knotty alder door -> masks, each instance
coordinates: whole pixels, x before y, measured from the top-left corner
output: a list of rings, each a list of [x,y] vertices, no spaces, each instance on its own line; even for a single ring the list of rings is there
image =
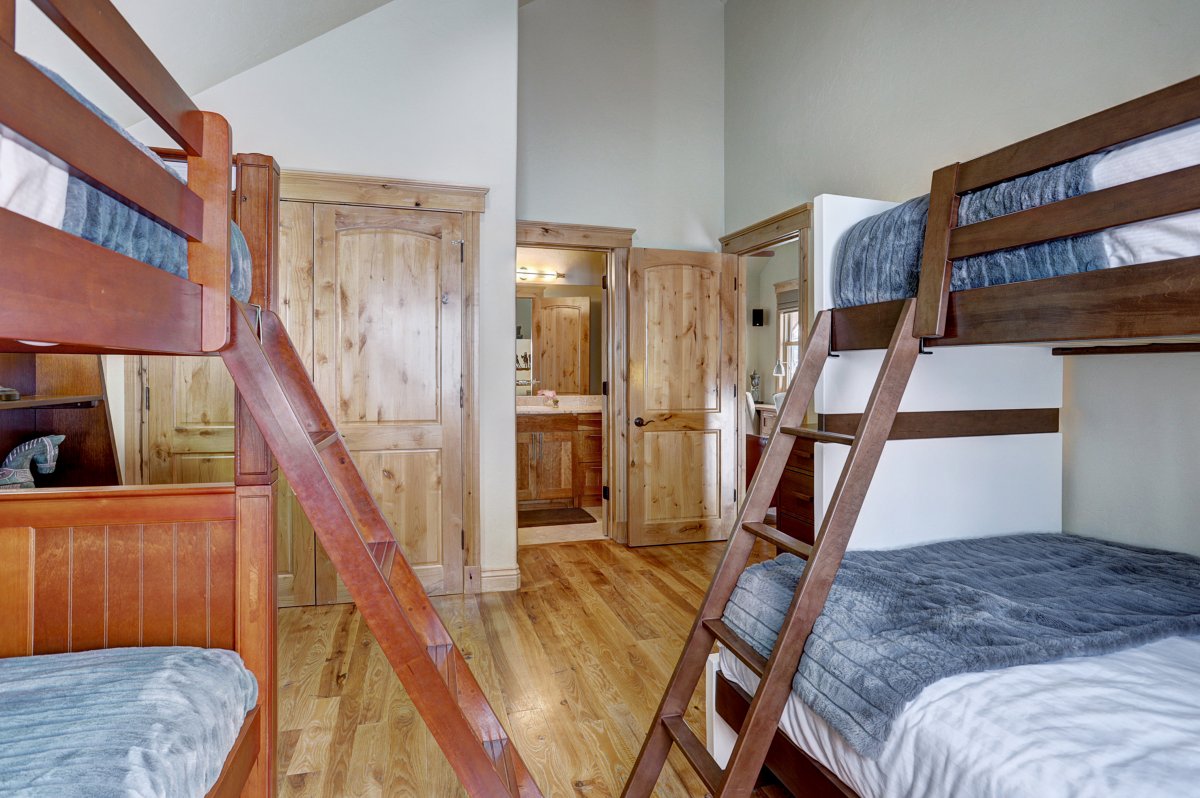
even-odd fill
[[[284,323],[311,372],[319,393],[409,561],[430,594],[457,593],[463,588],[462,405],[462,215],[454,213],[285,201],[281,205],[281,307]],[[318,541],[316,545],[316,599],[318,604],[350,599]]]
[[[590,382],[590,299],[586,297],[543,297],[534,301],[534,343],[537,360],[535,376],[539,381],[538,389],[553,390],[560,394],[588,394]]]
[[[715,253],[632,249],[629,267],[629,419],[628,540],[634,546],[726,539],[737,511],[737,416],[739,404],[736,371],[737,334],[734,292],[737,257]]]

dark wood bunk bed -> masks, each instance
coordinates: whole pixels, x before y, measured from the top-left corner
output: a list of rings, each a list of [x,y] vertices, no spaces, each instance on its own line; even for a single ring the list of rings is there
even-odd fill
[[[187,163],[186,185],[14,50],[14,0],[0,0],[0,67],[6,79],[0,98],[0,125],[71,174],[186,239],[187,278],[174,275],[6,209],[0,209],[0,353],[201,355],[222,356],[237,386],[234,485],[122,487],[0,493],[0,653],[11,656],[123,646],[187,645],[229,648],[239,653],[259,683],[259,698],[210,796],[271,796],[276,723],[273,489],[277,461],[381,647],[469,794],[476,796],[541,795],[404,557],[319,399],[272,306],[279,172],[268,156],[231,156],[230,127],[219,115],[199,110],[108,0],[33,0],[181,149],[164,155]],[[231,218],[241,225],[255,261],[250,304],[231,296]],[[136,579],[137,595],[121,595],[119,579]],[[237,186],[231,185],[231,161],[237,165]]]
[[[677,746],[715,796],[749,796],[758,783],[780,784],[796,796],[856,796],[854,790],[782,732],[779,724],[804,647],[830,592],[885,443],[893,437],[893,424],[914,363],[922,350],[947,346],[1156,340],[1200,336],[1200,258],[1188,257],[952,292],[950,288],[954,260],[1050,241],[1200,209],[1200,167],[1192,166],[961,227],[957,226],[959,198],[963,195],[1200,119],[1199,76],[963,163],[953,164],[934,172],[917,297],[823,311],[817,317],[803,359],[728,545],[624,791],[625,796],[649,796],[672,746]],[[758,540],[808,560],[770,657],[764,658],[722,621],[723,612]],[[795,440],[850,444],[850,451],[814,545],[809,547],[765,525],[762,521]],[[887,349],[867,407],[852,437],[801,427],[826,357],[851,350]],[[754,696],[718,672],[714,700],[716,713],[738,734],[728,763],[722,768],[681,719],[714,645],[720,643],[761,680]],[[1191,344],[1175,347],[1151,346],[1147,351],[1196,351]],[[977,434],[960,428],[952,434]]]

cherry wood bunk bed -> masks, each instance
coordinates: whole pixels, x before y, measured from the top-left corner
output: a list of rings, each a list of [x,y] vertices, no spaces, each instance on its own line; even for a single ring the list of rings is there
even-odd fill
[[[18,55],[14,47],[14,1],[0,0],[0,67],[7,87],[0,95],[2,131],[70,176],[171,232],[186,245],[185,274],[169,272],[10,209],[0,207],[0,352],[221,356],[236,386],[236,480],[233,486],[119,487],[0,495],[0,555],[0,601],[19,610],[0,621],[0,653],[10,656],[121,646],[188,645],[236,650],[258,681],[259,698],[210,796],[272,795],[275,734],[275,577],[272,493],[278,464],[385,654],[467,791],[472,796],[538,796],[539,790],[404,557],[271,306],[277,233],[278,169],[266,156],[238,156],[236,186],[231,184],[230,126],[217,114],[198,109],[108,0],[33,0],[179,147],[158,155],[186,162],[186,184],[55,77]],[[237,236],[229,220],[238,223],[255,263],[248,302],[237,298],[231,278]],[[126,593],[135,574],[139,592]]]
[[[886,442],[897,437],[893,426],[914,366],[922,352],[951,346],[1158,340],[1200,335],[1200,257],[1184,257],[951,292],[953,263],[967,257],[1049,242],[1200,209],[1200,167],[1191,166],[973,223],[959,226],[959,200],[965,194],[1038,172],[1200,119],[1200,76],[968,161],[934,172],[916,296],[822,311],[817,315],[803,359],[726,550],[624,791],[625,796],[649,796],[672,747],[678,747],[715,796],[748,796],[762,782],[781,784],[796,796],[856,796],[852,787],[782,731],[780,723],[805,646],[826,603]],[[849,454],[813,545],[801,543],[764,524],[764,514],[796,440],[849,446]],[[725,611],[759,539],[806,561],[768,657],[730,627]],[[801,426],[827,356],[868,349],[887,349],[866,408],[851,435]],[[709,703],[736,737],[726,749],[728,761],[720,764],[681,719],[714,645],[718,644],[759,682],[753,695],[715,669],[710,675]],[[1194,351],[1192,345],[1163,349],[1160,344],[1146,351]],[[991,433],[961,428],[946,435]]]

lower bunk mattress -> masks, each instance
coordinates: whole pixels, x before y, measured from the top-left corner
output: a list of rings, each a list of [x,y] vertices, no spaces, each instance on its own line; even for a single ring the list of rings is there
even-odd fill
[[[972,257],[953,263],[951,291],[955,291],[1200,255],[1200,210],[1074,237]],[[1200,164],[1200,122],[1190,123],[1101,153],[963,195],[958,212],[958,224],[962,226]],[[837,242],[831,276],[833,306],[840,308],[911,297],[917,292],[929,202],[927,194],[855,223]]]
[[[1196,794],[1196,780],[1200,770],[1200,639],[1174,637],[1117,653],[954,676],[926,688],[896,719],[892,732],[877,758],[864,757],[795,695],[789,697],[781,722],[782,731],[796,744],[864,798],[919,796],[928,798],[1098,798],[1102,796],[1138,796],[1163,798]],[[725,677],[752,694],[759,678],[731,654],[722,649],[719,666]]]
[[[30,798],[193,798],[204,795],[215,783],[248,714],[257,702],[257,682],[236,653],[224,650],[181,647],[111,649],[76,653],[0,659],[0,795]]]

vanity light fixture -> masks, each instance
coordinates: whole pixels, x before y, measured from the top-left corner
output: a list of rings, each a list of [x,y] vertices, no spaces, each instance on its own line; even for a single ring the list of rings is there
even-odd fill
[[[517,279],[522,281],[535,280],[540,280],[553,281],[557,279],[565,279],[565,273],[552,271],[539,271],[525,266],[517,267],[516,273]]]

